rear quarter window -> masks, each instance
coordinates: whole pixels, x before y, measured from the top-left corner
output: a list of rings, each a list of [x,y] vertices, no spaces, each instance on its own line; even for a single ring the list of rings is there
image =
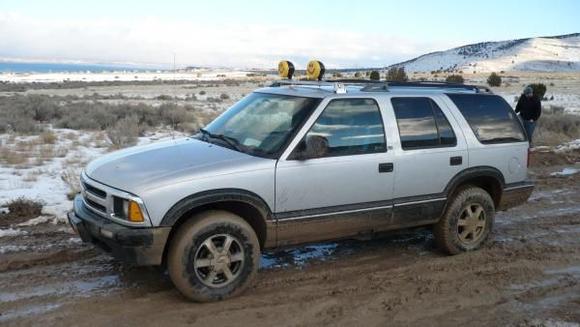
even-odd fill
[[[480,142],[484,144],[488,144],[518,142],[526,141],[526,137],[522,127],[515,113],[506,101],[502,97],[495,95],[473,94],[446,94],[455,104],[470,126],[472,130]]]

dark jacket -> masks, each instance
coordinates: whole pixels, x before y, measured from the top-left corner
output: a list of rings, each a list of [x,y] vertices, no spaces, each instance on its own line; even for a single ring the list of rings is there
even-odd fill
[[[541,102],[537,97],[533,96],[529,98],[523,94],[520,97],[516,106],[515,112],[520,114],[521,118],[525,120],[531,120],[535,121],[538,120],[541,114]]]

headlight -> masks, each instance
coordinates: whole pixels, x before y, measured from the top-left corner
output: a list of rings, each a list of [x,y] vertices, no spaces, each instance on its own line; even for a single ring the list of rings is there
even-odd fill
[[[142,212],[139,204],[135,201],[118,197],[114,197],[114,214],[116,218],[124,219],[128,221],[137,223],[144,222],[144,216]]]

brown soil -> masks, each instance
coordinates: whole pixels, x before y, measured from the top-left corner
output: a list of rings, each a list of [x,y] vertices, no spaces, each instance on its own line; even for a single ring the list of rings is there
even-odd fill
[[[560,177],[549,176],[551,172],[558,171],[572,163],[558,154],[534,154],[535,159],[548,158],[555,164],[537,164],[531,174],[537,181],[537,188],[526,205],[498,214],[494,232],[485,247],[479,251],[448,257],[435,249],[430,229],[405,230],[370,241],[347,241],[304,246],[265,253],[257,282],[240,297],[219,303],[199,304],[186,302],[172,286],[166,274],[154,268],[134,268],[124,266],[86,245],[82,245],[66,226],[48,224],[26,228],[28,235],[0,238],[0,248],[13,247],[0,254],[0,325],[36,325],[40,322],[45,326],[175,326],[188,325],[211,326],[318,326],[322,325],[367,326],[401,325],[406,326],[561,326],[573,326],[580,322],[580,174]]]

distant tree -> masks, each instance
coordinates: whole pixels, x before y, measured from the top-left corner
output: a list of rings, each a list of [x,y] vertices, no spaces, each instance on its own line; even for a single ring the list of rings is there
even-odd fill
[[[361,78],[361,73],[359,72],[355,72],[354,77],[355,78]]]
[[[501,86],[502,80],[502,79],[497,73],[493,72],[490,75],[487,80],[488,85],[492,86],[493,87],[497,87]]]
[[[454,83],[463,84],[464,82],[464,78],[461,76],[463,75],[448,75],[445,81],[449,83]]]
[[[528,85],[533,89],[533,92],[534,96],[540,100],[543,100],[546,92],[547,90],[546,85],[542,83],[536,83]]]
[[[404,82],[408,80],[408,77],[404,69],[404,67],[393,67],[388,70],[386,78],[389,81],[395,81]]]
[[[380,80],[380,75],[378,71],[374,70],[370,73],[369,78],[372,80]]]

